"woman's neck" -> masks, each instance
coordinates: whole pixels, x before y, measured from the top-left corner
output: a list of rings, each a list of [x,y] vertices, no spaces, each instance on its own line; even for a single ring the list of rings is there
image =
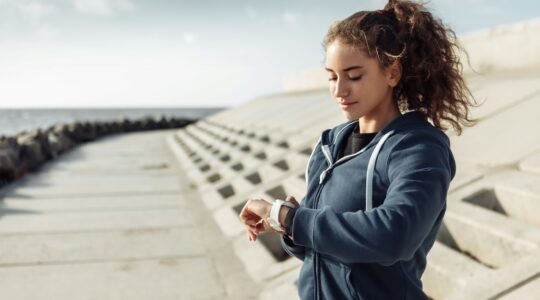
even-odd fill
[[[359,133],[373,133],[377,132],[381,130],[388,124],[393,120],[401,115],[397,103],[393,102],[389,107],[380,107],[380,109],[374,109],[374,111],[359,118]]]

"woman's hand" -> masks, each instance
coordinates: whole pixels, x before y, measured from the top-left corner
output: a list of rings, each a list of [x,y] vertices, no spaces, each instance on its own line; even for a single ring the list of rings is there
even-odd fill
[[[246,227],[248,233],[248,237],[250,241],[255,241],[258,235],[262,232],[271,232],[284,233],[280,231],[277,231],[270,226],[267,220],[269,215],[273,204],[263,199],[248,199],[241,212],[239,216],[242,221]],[[292,202],[295,206],[299,206],[298,202],[296,201],[294,197],[287,197],[286,201]],[[284,214],[280,214],[280,220],[281,222],[285,219],[281,217]],[[290,209],[287,207],[282,207],[282,209]]]
[[[248,233],[248,237],[250,241],[255,241],[257,237],[260,232],[269,231],[273,230],[269,225],[266,219],[269,215],[272,207],[272,204],[267,201],[263,199],[248,199],[241,212],[239,216],[242,221],[246,227]]]

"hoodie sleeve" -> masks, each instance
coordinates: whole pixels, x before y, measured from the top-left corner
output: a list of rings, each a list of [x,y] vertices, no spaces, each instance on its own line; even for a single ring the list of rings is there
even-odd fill
[[[321,209],[299,208],[293,220],[292,235],[296,245],[312,248],[321,253],[327,254],[347,263],[371,263],[391,264],[401,260],[407,260],[411,258],[431,230],[444,208],[449,184],[455,173],[455,165],[448,146],[447,137],[442,138],[432,134],[425,135],[415,131],[414,135],[409,134],[403,137],[393,148],[387,162],[387,173],[390,184],[383,204],[368,211],[344,212],[337,212],[331,207],[325,207]]]
[[[303,261],[305,256],[305,248],[304,246],[296,245],[289,237],[285,235],[281,235],[280,239],[281,243],[282,246],[286,253],[287,253],[291,256],[297,257],[299,259]],[[302,206],[302,203],[305,203],[303,199],[300,203],[300,206]]]
[[[303,261],[305,257],[305,247],[303,246],[295,245],[293,241],[288,237],[284,235],[281,235],[281,244],[284,250],[291,256],[293,256]]]
[[[282,247],[290,256],[294,256],[303,261],[305,256],[305,247],[300,245],[295,244],[291,239],[284,235],[280,236],[280,240]],[[312,158],[315,152],[320,151],[320,145],[324,132],[319,138],[312,148],[313,148],[307,163],[306,164],[305,174],[306,178],[306,182],[310,183],[308,177],[311,173],[310,170],[310,166],[312,162]],[[300,207],[305,206],[305,201],[306,195],[300,202]],[[294,223],[294,218],[293,221]]]

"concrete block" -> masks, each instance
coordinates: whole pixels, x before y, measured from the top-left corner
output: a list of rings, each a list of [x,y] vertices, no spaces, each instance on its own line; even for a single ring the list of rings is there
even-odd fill
[[[433,299],[443,299],[454,292],[465,289],[470,282],[477,276],[487,272],[491,272],[492,270],[472,259],[466,255],[460,253],[440,242],[435,242],[427,257],[428,261],[425,271],[421,279],[423,284],[424,291]]]
[[[519,169],[523,171],[539,174],[540,174],[540,153],[536,153],[526,158],[519,163]]]
[[[511,264],[517,260],[532,253],[537,250],[540,244],[540,231],[533,230],[528,226],[517,221],[492,212],[466,203],[456,202],[448,203],[448,208],[453,207],[447,210],[439,235],[438,240],[457,250],[468,254],[479,262],[491,268],[496,269],[506,265]]]
[[[278,262],[265,246],[261,240],[264,238],[262,233],[255,242],[249,241],[247,235],[242,235],[235,238],[234,239],[233,243],[236,254],[245,267],[248,273],[256,282],[260,282],[269,280],[299,266],[302,261],[288,257],[284,261]],[[277,238],[277,234],[265,233],[263,235],[272,235]]]
[[[234,237],[247,234],[245,226],[242,223],[239,218],[239,213],[230,206],[226,205],[219,208],[213,213],[213,217],[215,221],[224,234],[230,237]]]
[[[271,300],[275,299],[286,300],[295,300],[299,299],[298,289],[295,283],[298,279],[300,268],[295,268],[283,274],[274,279],[270,280],[265,286],[263,290],[259,296],[259,300]]]
[[[529,128],[530,124],[534,124],[537,119],[537,112],[540,107],[540,94],[511,108],[498,114],[497,118],[488,119],[480,123],[476,127],[468,128],[460,137],[452,137],[452,150],[459,166],[468,165],[493,168],[515,164],[532,153],[540,151],[540,135],[533,134],[525,138],[516,134],[516,128]],[[505,143],[494,143],[493,136],[495,132],[498,140]],[[456,172],[461,173],[460,168]],[[485,151],[485,149],[490,149],[490,151]]]
[[[500,296],[498,299],[505,300],[512,300],[531,299],[536,296],[540,295],[540,274],[529,279],[526,284],[522,286],[518,286],[514,289],[506,294]]]
[[[515,76],[511,78],[492,75],[486,75],[481,80],[487,82],[480,88],[473,91],[473,94],[478,101],[483,104],[478,107],[470,111],[473,118],[478,118],[482,120],[492,117],[532,97],[537,96],[540,92],[540,77],[536,76]]]

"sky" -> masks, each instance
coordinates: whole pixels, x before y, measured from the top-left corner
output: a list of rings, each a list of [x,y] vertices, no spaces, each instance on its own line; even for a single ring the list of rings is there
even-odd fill
[[[232,107],[261,96],[283,92],[285,79],[295,73],[323,67],[322,39],[330,24],[360,10],[381,9],[387,1],[269,0],[50,0],[0,0],[0,108],[103,107],[117,108],[154,107]],[[459,35],[496,26],[540,17],[540,1],[480,0],[432,0],[426,6]]]

